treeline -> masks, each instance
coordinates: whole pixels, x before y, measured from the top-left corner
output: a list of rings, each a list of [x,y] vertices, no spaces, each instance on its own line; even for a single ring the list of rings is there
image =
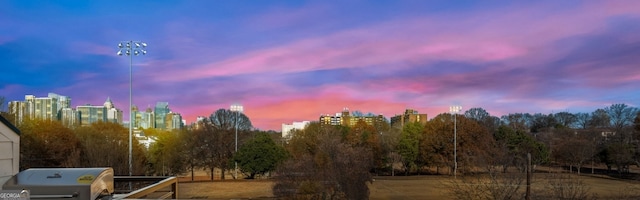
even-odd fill
[[[281,138],[279,133],[254,130],[248,117],[241,113],[220,109],[212,113],[208,118],[188,129],[170,132],[154,130],[144,130],[145,134],[157,136],[158,140],[147,149],[134,141],[133,166],[135,175],[176,175],[192,172],[197,169],[209,170],[214,180],[214,169],[222,170],[222,180],[229,174],[235,177],[234,169],[237,162],[241,177],[252,178],[260,176],[269,176],[275,179],[274,194],[280,198],[317,198],[364,199],[368,197],[367,181],[372,181],[372,175],[452,174],[457,159],[457,173],[461,175],[477,172],[519,170],[525,170],[527,154],[531,153],[533,165],[561,165],[579,169],[587,163],[601,164],[618,173],[627,173],[630,165],[640,165],[640,115],[637,108],[622,104],[614,104],[588,113],[575,113],[563,112],[547,114],[512,113],[499,117],[491,115],[483,108],[472,108],[461,114],[441,113],[423,124],[409,123],[401,127],[391,127],[387,122],[368,124],[362,121],[351,127],[325,125],[314,122],[302,130],[295,130],[291,138]],[[21,167],[78,167],[111,166],[119,176],[128,174],[128,130],[120,125],[101,122],[87,127],[67,128],[55,121],[37,120],[27,120],[18,127],[22,131]],[[236,153],[236,130],[238,149]]]
[[[169,131],[165,131],[153,129],[141,130],[147,136],[154,136],[158,139],[147,148],[134,137],[132,141],[132,175],[177,175],[198,169],[211,170],[211,180],[214,177],[213,169],[223,170],[222,178],[236,167],[232,164],[237,161],[242,173],[251,178],[274,170],[277,163],[281,162],[287,156],[284,148],[273,141],[281,136],[272,132],[254,130],[248,117],[243,114],[224,109],[220,109],[198,124],[197,128]],[[112,167],[116,175],[129,175],[129,129],[119,124],[107,122],[97,122],[85,127],[68,128],[62,125],[60,121],[39,119],[25,119],[18,127],[21,132],[20,161],[20,170],[39,167]],[[236,129],[239,149],[236,154]],[[260,155],[267,158],[259,160]]]

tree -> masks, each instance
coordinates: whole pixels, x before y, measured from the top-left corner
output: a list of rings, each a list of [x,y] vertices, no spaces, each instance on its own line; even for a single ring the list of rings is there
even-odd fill
[[[129,142],[128,138],[129,134],[128,130],[120,124],[109,122],[98,121],[88,126],[75,128],[75,135],[79,140],[82,153],[80,161],[82,167],[112,167],[116,175],[128,175],[129,171],[128,146]],[[134,138],[132,148],[133,157],[132,161],[133,175],[144,175],[146,171],[145,167],[147,163],[144,147],[139,144],[137,139]]]
[[[396,175],[395,174],[394,164],[402,162],[401,156],[397,153],[396,148],[399,142],[402,131],[398,128],[391,128],[381,132],[380,139],[382,151],[381,155],[384,155],[384,164],[386,169],[390,170],[392,176]]]
[[[416,161],[419,153],[419,143],[420,137],[424,131],[424,127],[419,123],[415,122],[416,123],[410,123],[406,124],[402,131],[399,141],[395,149],[402,158],[403,165],[405,169],[405,175],[408,175],[411,167],[416,165]]]
[[[636,116],[634,120],[634,129],[638,132],[640,132],[640,113],[639,111],[636,115]]]
[[[474,120],[461,116],[456,116],[457,135],[454,140],[454,122],[452,114],[441,114],[427,122],[425,128],[425,132],[420,143],[421,158],[431,161],[433,165],[439,166],[442,165],[448,166],[454,169],[454,159],[457,158],[459,169],[464,173],[468,172],[477,166],[484,166],[492,159],[494,142],[491,135],[487,129]],[[454,141],[456,142],[457,157],[454,155]]]
[[[586,129],[588,128],[590,124],[589,124],[591,120],[591,115],[588,113],[577,113],[576,115],[575,113],[576,119],[576,127],[582,129]]]
[[[555,117],[551,114],[547,115],[539,113],[535,113],[537,114],[532,115],[531,122],[530,131],[534,133],[543,132],[543,131],[547,131],[557,126],[557,123]]]
[[[599,155],[601,160],[604,161],[608,168],[611,168],[611,165],[615,165],[617,167],[618,173],[624,173],[628,172],[628,166],[635,163],[633,159],[634,153],[635,155],[634,148],[631,144],[629,144],[617,141],[613,141],[615,142],[610,142],[606,144],[605,148],[601,151]]]
[[[464,115],[466,118],[476,120],[477,122],[481,122],[485,119],[491,117],[489,113],[485,110],[482,108],[471,108],[464,113]]]
[[[608,113],[605,109],[597,109],[596,111],[592,112],[591,117],[588,123],[588,126],[592,128],[606,128],[610,127],[610,117]]]
[[[378,168],[382,168],[384,165],[384,158],[385,156],[382,152],[381,143],[379,139],[379,135],[380,131],[373,125],[367,124],[364,120],[360,120],[352,127],[347,129],[344,133],[345,134],[343,138],[347,143],[353,146],[357,146],[362,147],[368,149],[371,153],[371,157],[374,162],[374,171]]]
[[[501,119],[504,123],[510,127],[515,130],[529,130],[530,128],[532,117],[529,113],[513,113],[515,114],[510,114],[502,116]]]
[[[283,147],[279,146],[272,140],[271,136],[264,132],[260,132],[251,139],[242,145],[234,157],[234,161],[237,162],[239,167],[243,173],[249,174],[249,179],[254,179],[256,175],[263,175],[276,169],[277,165],[284,161],[287,155],[286,151]]]
[[[634,128],[636,132],[640,133],[640,113],[639,111],[636,115],[636,116],[634,120]]]
[[[492,116],[485,110],[482,108],[471,108],[465,112],[464,116],[469,119],[473,119],[474,120],[486,128],[490,132],[494,132],[500,124],[500,120],[498,117]]]
[[[578,120],[576,115],[568,112],[561,112],[554,114],[554,116],[553,116],[558,125],[566,128],[570,128],[574,127],[574,124],[576,124]]]
[[[80,165],[80,142],[74,134],[72,130],[62,125],[59,121],[55,121],[47,119],[26,119],[17,127],[21,130],[20,153],[20,170],[36,167],[76,167]]]
[[[237,127],[237,133],[238,146],[240,146],[245,139],[249,137],[252,127],[251,122],[247,116],[242,113],[223,109],[219,109],[213,113],[206,119],[202,123],[202,128],[194,131],[197,142],[195,145],[200,151],[196,153],[203,159],[199,164],[204,168],[210,170],[212,181],[214,174],[214,169],[217,168],[221,169],[222,173],[221,178],[225,180],[225,174],[224,172],[232,166],[232,158],[236,148],[236,136],[235,132]]]
[[[342,140],[342,131],[340,127],[328,126],[322,126],[313,121],[307,128],[294,134],[287,147],[291,154],[290,158],[277,168],[275,178],[276,182],[273,188],[274,195],[279,199],[369,199],[369,190],[366,183],[372,181],[372,177],[369,171],[372,165],[370,154],[366,148],[351,145]]]
[[[571,130],[567,129],[563,129],[556,132],[557,136],[554,142],[553,155],[557,160],[568,164],[571,172],[573,166],[577,167],[578,176],[581,172],[581,169],[584,163],[593,159],[597,152],[596,141],[592,138],[585,134],[577,134]]]
[[[163,176],[170,175],[177,175],[185,172],[190,158],[184,144],[187,137],[187,132],[185,131],[173,130],[175,131],[167,131],[157,132],[157,140],[149,148],[148,154],[149,160],[152,165],[154,174]]]
[[[527,153],[531,153],[532,160],[532,164],[536,165],[538,164],[547,163],[549,159],[549,152],[546,146],[542,143],[534,139],[531,135],[527,134],[522,130],[515,130],[507,126],[501,126],[494,135],[497,146],[501,146],[509,152],[504,156],[509,156],[509,158],[498,158],[503,161],[509,161],[502,163],[505,171],[507,166],[512,165],[524,170],[526,163]]]
[[[627,106],[626,104],[612,104],[611,106],[607,107],[604,109],[609,117],[611,121],[611,125],[617,132],[621,132],[624,127],[632,125],[634,118],[635,117],[637,112],[637,108]]]

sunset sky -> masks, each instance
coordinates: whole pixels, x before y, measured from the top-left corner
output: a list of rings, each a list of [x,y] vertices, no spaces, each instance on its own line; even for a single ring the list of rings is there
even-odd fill
[[[317,119],[322,114],[334,114],[346,107],[353,111],[380,114],[390,117],[411,107],[432,117],[449,110],[450,105],[462,105],[464,110],[480,106],[495,116],[518,112],[540,113],[569,112],[590,112],[618,102],[638,108],[640,100],[640,1],[302,1],[44,1],[2,0],[0,4],[0,95],[9,101],[24,100],[24,95],[46,96],[50,92],[72,97],[72,107],[85,104],[102,105],[109,96],[118,108],[125,110],[125,121],[128,121],[129,87],[129,58],[116,55],[120,41],[134,40],[148,43],[148,55],[133,57],[133,103],[143,109],[160,101],[169,103],[171,110],[181,114],[188,122],[239,102],[257,129],[279,131],[282,123]]]

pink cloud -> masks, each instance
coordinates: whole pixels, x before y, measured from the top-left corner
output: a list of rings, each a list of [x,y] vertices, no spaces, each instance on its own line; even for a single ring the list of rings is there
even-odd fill
[[[116,55],[117,51],[117,44],[114,44],[114,46],[106,46],[84,41],[77,41],[71,44],[71,49],[74,49],[79,50],[85,53],[99,55],[113,56]]]
[[[298,40],[268,48],[253,51],[207,63],[191,69],[187,69],[176,75],[159,77],[162,81],[178,81],[211,77],[270,72],[286,73],[325,69],[348,68],[382,64],[391,65],[406,61],[417,61],[428,62],[436,60],[455,60],[473,62],[485,62],[510,59],[530,54],[537,48],[566,37],[599,31],[603,23],[609,16],[624,13],[633,13],[631,9],[609,10],[609,12],[592,12],[593,7],[585,6],[559,12],[545,12],[541,18],[542,6],[524,10],[493,10],[475,14],[483,16],[480,21],[474,17],[463,15],[454,17],[454,26],[430,17],[397,20],[370,26],[339,31],[322,36]],[[524,59],[540,60],[531,56]],[[534,52],[540,56],[545,53]]]

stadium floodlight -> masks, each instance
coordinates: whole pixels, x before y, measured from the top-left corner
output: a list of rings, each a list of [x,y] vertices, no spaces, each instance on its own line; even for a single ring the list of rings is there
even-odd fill
[[[457,170],[457,119],[456,117],[458,113],[462,108],[462,106],[450,106],[450,111],[454,116],[454,169],[453,174],[454,172],[454,178],[458,177],[457,176],[456,174]]]
[[[235,105],[231,105],[230,109],[231,111],[236,113],[235,126],[235,152],[239,151],[238,150],[238,121],[239,113],[243,112],[243,106],[239,104],[233,104]],[[238,172],[237,162],[235,162],[235,165],[234,176],[237,180],[237,170]]]
[[[144,56],[146,54],[146,50],[142,50],[139,44],[142,42],[132,41],[124,41],[118,44],[119,52],[118,50],[117,55],[121,56],[126,55],[130,57],[129,68],[130,68],[129,73],[130,77],[129,82],[129,117],[130,115],[129,122],[129,176],[132,176],[133,167],[132,164],[132,139],[133,131],[132,133],[133,120],[136,116],[133,116],[132,107],[132,61],[133,55],[137,56],[141,51]],[[142,48],[146,47],[146,43],[142,43]]]

